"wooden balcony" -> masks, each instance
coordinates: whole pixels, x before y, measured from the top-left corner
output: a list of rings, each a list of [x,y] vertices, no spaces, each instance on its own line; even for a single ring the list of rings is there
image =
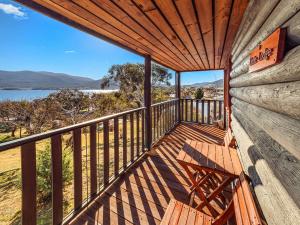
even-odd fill
[[[183,145],[186,139],[191,138],[194,140],[203,141],[211,143],[222,143],[224,135],[224,131],[209,125],[201,125],[194,123],[182,123],[178,125],[167,134],[146,154],[125,174],[115,183],[87,206],[70,224],[152,224],[159,224],[163,216],[171,198],[179,200],[187,204],[189,203],[189,188],[191,184],[185,172],[175,159],[180,149]],[[224,209],[226,203],[219,201],[212,204],[218,213]],[[203,209],[207,214],[211,215],[210,211],[206,208]],[[199,203],[200,199],[196,196],[194,201]],[[225,193],[230,197],[230,192]]]
[[[150,117],[151,125],[150,129],[146,130],[146,115],[144,107],[104,117],[67,127],[62,128],[0,144],[0,153],[12,151],[16,154],[20,154],[20,180],[22,187],[19,193],[21,206],[19,213],[23,224],[39,224],[39,219],[44,212],[39,208],[38,195],[38,181],[39,177],[37,170],[38,155],[41,150],[41,142],[49,142],[51,157],[50,161],[52,190],[51,203],[47,203],[52,213],[46,218],[54,224],[69,223],[76,223],[83,224],[83,220],[93,224],[102,223],[121,224],[125,223],[142,224],[158,224],[171,197],[187,202],[189,198],[188,194],[190,184],[183,169],[175,160],[176,155],[187,138],[214,143],[220,143],[224,135],[224,131],[213,126],[213,121],[224,119],[223,101],[213,100],[175,99],[152,105]],[[63,156],[66,151],[70,152],[72,183],[65,191],[66,184],[63,179]],[[147,134],[151,136],[151,149],[146,148]],[[218,202],[215,206],[217,211],[223,207],[223,202]],[[64,205],[67,200],[70,207],[66,209]],[[66,142],[71,142],[70,146],[66,147]],[[7,213],[3,208],[0,212]],[[6,196],[7,200],[11,196]]]

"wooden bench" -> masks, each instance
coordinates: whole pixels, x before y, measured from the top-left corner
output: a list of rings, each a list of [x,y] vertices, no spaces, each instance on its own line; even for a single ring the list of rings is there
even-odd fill
[[[161,222],[161,225],[199,225],[222,225],[226,223],[233,215],[235,215],[236,225],[263,225],[261,217],[258,212],[249,184],[246,178],[244,173],[241,173],[234,183],[233,188],[233,197],[227,207],[222,214],[215,218],[209,216],[191,207],[173,199],[170,202],[163,218]]]

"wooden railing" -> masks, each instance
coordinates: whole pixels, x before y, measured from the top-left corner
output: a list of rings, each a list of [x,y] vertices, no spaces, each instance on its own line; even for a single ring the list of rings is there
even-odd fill
[[[202,99],[204,100],[194,99],[181,99],[180,101],[181,107],[180,105],[181,113],[181,121],[188,122],[193,122],[205,124],[213,124],[214,121],[219,120],[223,120],[224,116],[224,112],[223,101],[221,100],[208,100]]]
[[[175,100],[171,100],[151,105],[152,121],[152,143],[154,143],[160,139],[163,135],[169,131],[178,123],[179,119],[179,99],[173,99]]]
[[[49,164],[51,168],[51,173],[50,173],[52,185],[51,197],[52,203],[52,217],[51,222],[54,224],[59,224],[63,221],[68,221],[88,203],[96,196],[97,196],[123,173],[138,159],[142,156],[145,151],[146,132],[145,119],[145,107],[136,109],[100,118],[78,124],[19,139],[11,142],[0,144],[0,153],[4,153],[4,151],[20,151],[21,171],[21,182],[22,186],[20,197],[22,203],[21,210],[22,224],[36,224],[39,212],[37,198],[39,193],[37,182],[39,176],[37,172],[37,158],[40,153],[41,147],[41,143],[47,143],[50,147],[51,156]],[[222,101],[204,100],[204,101],[188,99],[175,99],[151,105],[151,109],[152,127],[150,132],[152,132],[152,144],[156,143],[160,138],[174,127],[180,120],[185,121],[211,124],[214,120],[223,118],[223,112]],[[70,168],[72,175],[72,185],[68,185],[67,198],[64,190],[65,186],[63,174],[63,155],[67,148],[70,153],[70,157],[72,162]],[[66,199],[71,202],[70,206],[67,211],[63,203]]]
[[[51,166],[52,186],[52,224],[59,224],[63,221],[66,214],[63,208],[63,160],[62,153],[65,145],[64,134],[69,137],[72,155],[73,167],[73,189],[71,198],[73,198],[73,209],[68,217],[70,218],[81,208],[115,180],[122,172],[139,158],[145,150],[144,145],[145,123],[145,107],[136,109],[104,117],[75,125],[31,136],[6,143],[0,144],[0,153],[9,150],[16,148],[20,148],[21,154],[21,173],[22,191],[21,195],[22,203],[21,209],[22,217],[22,224],[29,224],[33,225],[37,223],[37,162],[36,157],[38,149],[38,143],[44,140],[49,140],[51,149]]]

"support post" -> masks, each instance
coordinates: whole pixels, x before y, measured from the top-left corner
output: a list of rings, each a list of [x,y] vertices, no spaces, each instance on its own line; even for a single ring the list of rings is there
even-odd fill
[[[151,108],[151,62],[151,56],[145,56],[145,68],[144,87],[144,105],[146,109],[145,110],[145,138],[146,138],[145,142],[147,150],[150,150],[152,142],[152,127]]]
[[[181,96],[181,76],[180,72],[177,71],[175,75],[175,84],[176,98],[178,99],[177,112],[177,121],[180,122],[181,122],[181,100],[180,102]]]
[[[229,60],[227,64],[226,68],[224,71],[224,129],[226,129],[228,127],[232,128],[231,127],[231,97],[229,92],[230,88],[230,83],[229,85],[230,79],[230,74],[232,65],[231,60],[231,58],[229,58]],[[227,119],[228,117],[228,120]],[[227,123],[228,122],[228,125]]]

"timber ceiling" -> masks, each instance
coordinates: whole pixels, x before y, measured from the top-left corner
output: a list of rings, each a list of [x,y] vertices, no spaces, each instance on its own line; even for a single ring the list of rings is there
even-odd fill
[[[34,9],[63,22],[132,51],[141,55],[151,55],[152,59],[161,64],[177,71],[193,71],[213,69],[223,69],[229,56],[232,44],[248,2],[248,0],[16,0],[19,2]]]

